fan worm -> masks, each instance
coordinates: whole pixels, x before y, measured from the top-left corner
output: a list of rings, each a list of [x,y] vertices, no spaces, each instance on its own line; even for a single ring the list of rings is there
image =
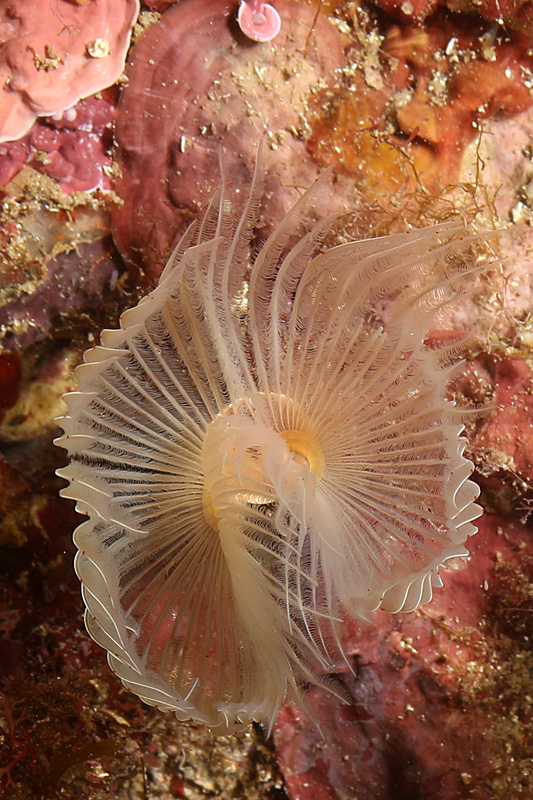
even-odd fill
[[[155,289],[121,317],[121,329],[103,331],[100,345],[88,351],[76,374],[79,390],[66,396],[69,412],[59,420],[65,434],[56,442],[68,451],[71,463],[59,472],[70,484],[61,492],[89,517],[74,533],[88,632],[107,651],[111,668],[143,701],[209,725],[217,732],[236,731],[254,719],[271,726],[285,697],[303,704],[302,687],[320,679],[342,650],[340,623],[346,615],[365,619],[372,610],[409,611],[430,600],[446,560],[467,554],[464,543],[475,530],[477,486],[469,479],[473,466],[464,456],[462,413],[447,396],[447,387],[461,344],[429,345],[426,337],[441,312],[472,287],[483,268],[471,254],[476,238],[456,222],[324,249],[322,244],[333,218],[322,220],[299,233],[321,184],[320,180],[303,195],[254,256],[250,244],[261,206],[263,178],[260,164],[242,214],[236,217],[225,185],[215,193],[202,219],[191,226],[176,247]]]

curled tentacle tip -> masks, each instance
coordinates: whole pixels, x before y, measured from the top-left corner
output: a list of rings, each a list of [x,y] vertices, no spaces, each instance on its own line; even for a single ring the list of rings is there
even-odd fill
[[[270,41],[276,37],[280,30],[281,26],[281,21],[280,16],[273,6],[260,0],[241,0],[238,13],[237,20],[242,33],[249,38],[257,42],[265,42]]]

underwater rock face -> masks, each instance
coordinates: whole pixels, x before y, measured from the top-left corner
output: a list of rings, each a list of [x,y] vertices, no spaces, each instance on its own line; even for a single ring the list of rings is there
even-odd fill
[[[104,236],[88,241],[77,242],[74,249],[51,256],[44,261],[42,274],[36,276],[30,291],[24,286],[17,291],[11,286],[14,298],[0,306],[0,344],[7,350],[20,351],[36,341],[42,341],[49,333],[52,327],[54,315],[72,313],[75,308],[80,308],[96,301],[116,280],[122,266],[109,238]]]
[[[431,605],[409,616],[388,617],[376,613],[374,626],[349,626],[344,639],[348,653],[353,654],[351,675],[341,663],[335,675],[351,699],[348,705],[313,688],[308,697],[311,719],[287,704],[282,710],[273,736],[291,800],[389,800],[422,797],[426,800],[456,800],[529,797],[533,778],[530,737],[531,715],[530,698],[533,657],[527,639],[533,634],[531,529],[488,514],[479,521],[479,532],[470,543],[471,561],[446,575],[446,591],[437,592]]]
[[[282,192],[274,176],[265,194],[276,191],[263,210],[269,225],[278,220],[299,195],[295,187],[308,186],[317,173],[308,156],[303,138],[310,88],[335,81],[335,71],[344,64],[340,34],[322,14],[293,0],[281,0],[275,5],[282,19],[281,31],[272,43],[253,44],[239,32],[235,18],[236,5],[218,0],[186,0],[170,8],[135,44],[127,70],[128,82],[117,109],[116,132],[119,165],[123,176],[115,185],[124,205],[113,212],[114,237],[121,253],[128,262],[135,277],[144,272],[153,279],[159,275],[176,237],[207,202],[218,176],[221,145],[229,154],[224,158],[229,180],[245,188],[251,180],[258,143],[265,131],[272,150],[266,166],[284,164],[285,185]]]
[[[445,588],[421,614],[378,618],[373,640],[352,639],[357,679],[346,678],[352,703],[342,707],[320,688],[310,690],[309,706],[330,744],[329,748],[292,705],[281,710],[284,727],[276,740],[286,783],[277,770],[276,753],[256,725],[237,737],[214,737],[200,725],[185,724],[142,703],[124,689],[108,668],[103,651],[82,628],[83,605],[73,567],[72,531],[83,520],[58,493],[64,482],[53,471],[66,463],[66,453],[51,446],[58,396],[73,384],[72,369],[101,327],[115,327],[117,310],[135,304],[125,275],[114,293],[100,286],[102,249],[81,244],[82,268],[74,250],[61,268],[70,287],[78,275],[81,288],[93,274],[87,303],[77,310],[52,292],[35,299],[38,323],[32,335],[29,293],[43,288],[38,276],[47,274],[50,238],[57,231],[30,212],[35,247],[46,246],[42,264],[25,265],[12,247],[11,226],[28,220],[3,216],[1,287],[13,322],[22,317],[24,324],[11,339],[13,348],[29,344],[25,350],[0,354],[0,419],[6,416],[0,462],[0,735],[0,793],[14,799],[46,797],[129,800],[150,794],[150,800],[168,800],[170,796],[200,800],[208,796],[270,800],[339,798],[354,785],[362,798],[394,800],[452,800],[530,800],[533,751],[529,697],[533,697],[531,572],[533,493],[522,485],[530,473],[531,449],[520,452],[521,475],[512,474],[507,453],[517,453],[521,428],[531,433],[530,385],[515,360],[530,364],[533,341],[533,177],[531,113],[507,119],[531,82],[527,40],[518,36],[517,15],[507,16],[519,2],[463,0],[453,4],[473,13],[448,14],[443,6],[418,30],[405,15],[374,17],[374,2],[337,4],[340,28],[349,26],[349,74],[340,81],[352,96],[367,98],[372,114],[364,117],[357,101],[346,118],[332,116],[320,144],[334,144],[324,162],[352,160],[344,207],[354,207],[354,191],[379,183],[384,205],[392,198],[402,219],[420,227],[420,203],[407,218],[405,198],[390,188],[396,161],[412,157],[424,186],[425,225],[442,219],[442,207],[435,207],[434,188],[447,187],[448,209],[458,212],[464,190],[497,209],[496,216],[477,216],[477,229],[510,226],[499,240],[506,286],[490,285],[477,311],[485,317],[474,348],[491,352],[473,367],[487,376],[488,391],[475,396],[476,405],[496,403],[507,434],[503,459],[488,464],[486,447],[480,457],[471,434],[469,457],[476,461],[487,515],[469,544],[472,560],[466,570],[445,572]],[[25,162],[30,135],[41,143],[41,126],[62,147],[62,134],[81,142],[74,178],[86,167],[99,167],[102,150],[88,147],[86,104],[102,105],[95,97],[76,105],[76,120],[39,119],[25,139],[0,146]],[[456,130],[447,92],[449,69],[461,72],[474,53],[497,65],[495,72],[473,69],[456,86],[466,97],[455,105],[462,128]],[[399,38],[397,82],[387,83],[397,61],[383,50],[382,40],[397,22],[411,33]],[[428,121],[445,118],[445,139],[427,144],[415,134],[427,111]],[[56,213],[59,186],[50,180],[41,201],[61,220],[65,208]],[[457,173],[461,153],[453,147],[476,134],[465,156],[473,171]],[[371,208],[362,202],[358,237],[372,232]],[[396,110],[415,100],[402,119],[410,131],[390,145],[399,129]],[[490,451],[498,452],[498,425],[490,425],[490,414],[479,422],[488,425]],[[427,636],[444,652],[434,661],[418,657],[413,649],[428,655]],[[484,25],[476,13],[492,10],[493,18],[504,14],[505,25]],[[54,164],[38,163],[30,153],[31,166],[55,177]],[[523,81],[507,80],[504,69],[517,65]],[[175,3],[170,0],[142,3],[161,12]],[[109,275],[124,268],[115,252]],[[63,172],[57,177],[66,192],[73,185]],[[283,734],[294,737],[294,749],[287,753]],[[57,348],[66,341],[69,348],[57,362]],[[506,410],[514,419],[514,429],[504,423]],[[477,88],[482,90],[479,112],[474,104]],[[357,146],[364,138],[369,146],[361,156]],[[468,125],[481,119],[483,134]],[[269,753],[266,776],[260,753]],[[503,290],[506,302],[489,300]],[[308,169],[308,140],[302,154]],[[47,314],[60,301],[60,314]],[[98,191],[84,202],[102,198]],[[103,236],[109,226],[98,221]]]
[[[239,217],[223,185],[215,194],[202,220],[190,227],[176,248],[155,289],[121,317],[121,329],[103,331],[101,346],[89,350],[76,373],[79,391],[65,396],[70,412],[59,421],[66,434],[55,442],[67,450],[72,463],[57,474],[71,481],[61,494],[77,501],[76,509],[90,518],[76,530],[76,571],[81,580],[88,632],[107,650],[110,666],[128,687],[149,704],[204,723],[218,733],[241,730],[254,719],[271,729],[285,696],[303,705],[302,686],[319,682],[343,651],[339,622],[345,615],[366,619],[377,607],[389,612],[410,611],[429,601],[447,561],[468,554],[465,545],[481,512],[465,449],[461,411],[446,397],[451,365],[464,346],[456,335],[448,344],[426,343],[428,333],[485,268],[470,254],[478,239],[454,223],[319,250],[333,220],[327,217],[302,236],[298,234],[327,176],[306,192],[253,257],[251,246],[265,188],[261,157],[248,199]]]
[[[424,26],[416,27],[405,24],[388,24],[379,45],[379,53],[350,51],[351,58],[358,69],[348,73],[343,83],[332,91],[329,113],[313,125],[308,147],[322,166],[340,162],[337,170],[353,176],[363,195],[370,201],[377,198],[386,205],[394,196],[403,213],[412,208],[413,214],[408,218],[417,226],[421,206],[413,201],[413,194],[420,190],[432,197],[436,208],[438,197],[445,197],[459,180],[466,148],[474,140],[480,141],[480,132],[491,119],[518,115],[532,105],[533,63],[530,37],[489,27],[481,18],[459,15],[452,20],[442,9],[429,17]]]
[[[68,200],[57,202],[45,194],[46,188],[40,175],[27,168],[5,189],[0,217],[0,349],[22,353],[32,344],[46,340],[52,330],[59,328],[58,315],[71,315],[98,300],[102,302],[123,271],[123,265],[109,234],[109,219],[106,213]]]
[[[519,477],[529,486],[533,488],[533,374],[527,362],[521,358],[509,359],[495,359],[493,381],[497,389],[493,400],[495,408],[489,419],[482,424],[476,436],[476,446],[481,450],[485,449],[497,456],[503,466],[506,464],[514,469]]]
[[[529,30],[530,34],[533,12],[533,5],[530,0],[376,0],[376,4],[387,13],[396,16],[405,21],[418,25],[422,24],[439,6],[445,7],[454,12],[465,13],[482,16],[486,19],[520,29]]]
[[[480,421],[472,437],[472,445],[475,449],[480,481],[485,497],[485,505],[501,514],[516,515],[525,523],[529,522],[533,507],[533,373],[527,358],[508,356],[498,352],[470,362],[468,369],[472,386],[481,383],[490,388],[489,395],[493,413]]]

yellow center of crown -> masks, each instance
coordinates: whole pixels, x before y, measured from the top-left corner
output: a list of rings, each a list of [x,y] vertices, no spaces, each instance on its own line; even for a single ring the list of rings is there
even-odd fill
[[[297,430],[281,430],[280,435],[286,443],[290,451],[304,457],[308,463],[310,471],[320,480],[323,476],[325,468],[325,459],[321,448],[314,438],[304,432]]]
[[[292,421],[307,428],[307,418],[290,399],[283,395],[257,393],[239,399],[229,406],[209,425],[204,442],[202,457],[204,473],[204,484],[202,496],[202,509],[205,520],[213,530],[218,531],[227,502],[255,506],[275,503],[275,490],[266,488],[269,482],[262,474],[265,468],[264,459],[270,448],[275,447],[276,438],[281,437],[297,464],[308,468],[319,482],[325,473],[325,459],[322,449],[314,436],[299,429],[290,427]],[[270,418],[270,426],[260,420]],[[219,508],[220,497],[223,503]]]

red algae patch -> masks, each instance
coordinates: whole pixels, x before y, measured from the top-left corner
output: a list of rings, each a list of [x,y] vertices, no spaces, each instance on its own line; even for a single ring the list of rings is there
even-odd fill
[[[100,94],[80,101],[66,112],[52,117],[38,119],[26,136],[16,141],[0,144],[0,186],[6,186],[25,165],[29,164],[36,170],[56,180],[64,193],[91,191],[97,189],[111,190],[110,176],[112,163],[109,151],[112,144],[112,126],[116,102],[117,89],[109,88]]]
[[[123,176],[116,185],[124,204],[113,212],[114,238],[125,260],[156,278],[177,235],[208,200],[219,172],[220,144],[226,152],[224,159],[231,181],[246,187],[250,181],[259,141],[264,134],[270,146],[267,169],[273,161],[284,166],[287,184],[264,209],[264,218],[274,222],[298,197],[293,187],[308,185],[317,172],[305,148],[308,108],[318,91],[335,82],[344,58],[341,37],[332,24],[315,10],[290,0],[275,3],[281,18],[281,31],[272,42],[252,43],[238,30],[235,5],[212,0],[197,2],[187,0],[169,9],[136,43],[127,71],[128,81],[117,111],[116,131],[118,162]],[[267,181],[267,196],[277,182]]]
[[[113,84],[122,71],[133,25],[139,13],[139,0],[94,0],[87,4],[74,3],[64,0],[36,4],[35,0],[17,0],[16,4],[6,0],[0,0],[0,39],[2,46],[0,53],[0,142],[15,140],[26,134],[38,116],[49,116],[70,108],[79,100]]]

